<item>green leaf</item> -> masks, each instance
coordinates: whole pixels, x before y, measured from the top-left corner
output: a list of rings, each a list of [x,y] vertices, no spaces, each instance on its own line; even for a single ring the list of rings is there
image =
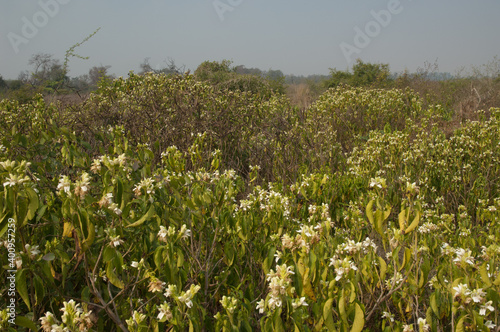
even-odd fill
[[[38,275],[34,274],[33,281],[34,286],[35,290],[35,296],[36,300],[35,301],[35,305],[39,304],[45,295],[45,291],[42,280]]]
[[[439,311],[437,302],[436,297],[436,293],[432,293],[430,299],[430,305],[432,309],[432,310],[437,317],[439,317]]]
[[[465,315],[461,317],[458,322],[456,326],[455,332],[462,332],[466,331],[464,329],[464,322],[467,316],[468,315]]]
[[[128,225],[127,228],[132,227],[136,227],[143,224],[146,221],[152,218],[155,214],[155,209],[153,204],[152,203],[149,209],[146,214],[142,216],[139,220],[134,223]]]
[[[117,177],[116,180],[116,186],[117,184],[116,192],[116,204],[123,210],[122,200],[123,190],[123,184],[120,178]]]
[[[362,309],[359,305],[360,304],[356,303],[355,312],[355,316],[353,325],[350,331],[353,332],[361,332],[364,326],[365,322],[364,317],[364,313]]]
[[[224,246],[224,250],[226,261],[226,263],[228,267],[232,265],[235,257],[235,253],[233,244],[231,242],[227,241]]]
[[[116,258],[116,249],[109,246],[108,246],[104,249],[103,254],[103,259],[105,263],[108,263],[112,261]]]
[[[48,253],[41,258],[46,261],[51,261],[55,259],[55,254],[53,253]]]
[[[36,325],[33,321],[28,318],[24,316],[16,316],[14,323],[18,326],[30,329],[33,331],[38,331],[38,329]]]
[[[106,271],[106,275],[111,284],[121,289],[123,289],[124,285],[123,283],[117,276],[114,272],[112,263],[108,263],[107,266]]]
[[[500,273],[499,273],[496,279],[493,283],[495,286],[500,286]]]
[[[37,212],[36,222],[39,222],[45,213],[48,206],[47,205],[44,205],[40,206]]]
[[[17,271],[15,279],[16,281],[16,285],[17,291],[23,300],[30,310],[32,310],[31,309],[27,287],[26,276],[27,271],[26,269],[22,269]]]
[[[487,262],[483,263],[479,269],[480,274],[481,278],[488,288],[489,287],[492,285],[492,284],[488,275],[487,268]]]
[[[26,191],[29,202],[27,214],[27,220],[31,220],[34,218],[39,207],[39,200],[38,196],[35,191],[31,188],[26,188]]]

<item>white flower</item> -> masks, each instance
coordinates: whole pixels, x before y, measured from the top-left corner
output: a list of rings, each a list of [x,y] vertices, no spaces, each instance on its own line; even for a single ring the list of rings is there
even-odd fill
[[[160,231],[158,233],[158,237],[160,241],[166,242],[167,240],[167,230],[164,226],[160,226]]]
[[[61,175],[57,188],[59,194],[61,194],[63,192],[67,193],[65,194],[70,194],[71,192],[71,182],[68,176],[62,175]]]
[[[141,268],[144,264],[144,259],[141,259],[140,262],[134,261],[132,261],[131,266],[132,267],[137,268]]]
[[[181,238],[184,239],[185,239],[191,236],[191,232],[188,228],[187,230],[187,226],[185,225],[186,224],[182,225],[179,233],[181,234]]]
[[[383,178],[379,177],[375,177],[370,180],[370,185],[369,183],[370,188],[376,187],[380,189],[385,188],[386,188],[386,180]]]
[[[281,298],[271,296],[268,302],[268,304],[269,310],[274,311],[277,307],[281,307],[282,306],[282,302]]]
[[[171,312],[169,304],[167,302],[163,302],[165,303],[161,304],[158,310],[159,310],[159,315],[158,313],[157,319],[161,322],[163,322],[169,320],[173,318],[172,312]]]
[[[494,308],[492,305],[492,301],[489,301],[480,307],[480,312],[478,313],[482,316],[485,316],[487,311],[488,310],[492,312],[494,312],[495,309]]]
[[[486,320],[485,325],[486,327],[491,330],[495,328],[496,326],[497,325],[493,324],[491,320],[487,321]]]
[[[277,264],[279,260],[280,260],[282,256],[282,252],[277,250],[275,253],[274,258],[275,256],[275,261]]]
[[[58,322],[57,320],[51,312],[46,312],[44,317],[42,317],[39,319],[41,322],[41,328],[42,328],[44,332],[51,332],[52,330],[52,325],[56,324]]]
[[[392,322],[394,322],[394,315],[390,314],[392,313],[387,312],[383,312],[382,318],[387,318]]]
[[[482,302],[483,298],[486,294],[481,288],[477,289],[476,289],[471,292],[471,296],[472,300],[476,303],[478,303]]]
[[[292,306],[294,309],[298,308],[302,306],[308,306],[307,302],[305,301],[305,297],[301,297],[300,299],[296,299],[292,304]]]
[[[110,245],[112,247],[117,247],[123,243],[124,241],[120,239],[120,236],[118,235],[116,236],[110,237],[110,242],[111,240]]]
[[[470,295],[471,293],[471,292],[468,288],[467,284],[460,284],[452,289],[455,291],[454,296],[454,298],[461,297],[459,296],[464,296],[466,297]]]
[[[27,253],[31,259],[34,259],[36,255],[40,254],[40,251],[38,250],[39,246],[32,246],[28,244],[26,244],[25,247],[25,249]]]
[[[165,294],[164,292],[165,297],[169,297],[175,294],[176,294],[177,290],[177,289],[176,285],[170,285],[170,283],[167,287]]]
[[[3,183],[4,188],[5,187],[10,186],[14,186],[18,184],[22,184],[25,182],[29,181],[29,178],[26,176],[17,175],[9,174],[9,178],[8,181]]]
[[[414,331],[413,326],[414,325],[404,325],[403,328],[403,332],[410,332]]]
[[[474,265],[474,257],[470,255],[472,255],[472,254],[471,250],[467,250],[460,248],[459,248],[455,250],[456,257],[457,256],[453,261],[459,264],[460,265],[466,265],[464,264]]]
[[[422,318],[418,318],[418,320],[417,322],[419,327],[419,331],[422,332],[428,332],[430,328],[430,327],[429,323],[428,325],[426,319]]]
[[[134,311],[133,315],[132,316],[129,320],[126,320],[126,322],[129,327],[136,326],[136,324],[141,324],[146,318],[147,317],[143,314],[138,313],[140,312]]]
[[[261,314],[263,314],[265,310],[265,301],[266,300],[262,299],[258,302],[256,309],[260,311],[258,312]]]

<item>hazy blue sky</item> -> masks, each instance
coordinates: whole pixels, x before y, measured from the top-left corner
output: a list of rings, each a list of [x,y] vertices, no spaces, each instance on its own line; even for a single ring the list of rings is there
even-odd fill
[[[139,71],[139,65],[148,56],[153,67],[161,66],[166,59],[171,58],[178,64],[193,70],[203,61],[229,59],[236,65],[241,64],[262,69],[280,69],[286,74],[327,74],[330,68],[345,69],[350,66],[349,60],[359,58],[368,62],[389,63],[391,71],[416,70],[427,62],[438,60],[439,70],[454,73],[458,68],[484,64],[500,53],[500,1],[496,0],[370,0],[308,0],[81,0],[42,0],[38,1],[0,0],[0,74],[7,78],[16,78],[21,70],[30,69],[28,62],[31,55],[40,52],[52,54],[62,61],[66,50],[101,26],[99,33],[76,51],[83,56],[89,56],[90,60],[70,59],[70,77],[86,73],[93,65],[111,65],[110,71],[118,75],[126,75],[129,70]]]

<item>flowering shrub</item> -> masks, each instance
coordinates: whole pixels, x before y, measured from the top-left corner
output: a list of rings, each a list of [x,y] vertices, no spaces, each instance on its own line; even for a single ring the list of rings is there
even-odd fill
[[[9,325],[9,311],[0,311],[0,327],[64,331],[256,330],[273,331],[449,331],[475,330],[496,331],[500,318],[500,198],[498,189],[499,109],[490,110],[491,117],[475,122],[468,122],[447,138],[417,102],[400,91],[387,92],[382,99],[368,91],[343,90],[343,96],[353,96],[352,109],[370,104],[365,126],[356,127],[353,144],[352,150],[342,150],[342,137],[331,134],[332,148],[314,141],[312,122],[299,124],[280,97],[255,101],[255,115],[262,111],[278,123],[284,113],[291,131],[274,130],[262,119],[233,129],[242,150],[232,151],[218,139],[220,133],[206,123],[197,130],[187,118],[184,131],[168,134],[187,138],[178,145],[155,144],[156,138],[130,125],[127,120],[110,127],[104,122],[92,129],[93,135],[57,125],[57,107],[36,99],[22,106],[2,100],[0,113],[13,128],[1,122],[0,153],[0,237],[2,266],[14,266],[18,298],[16,327]],[[116,81],[110,86],[100,86],[107,93],[93,96],[80,111],[109,112],[124,119],[133,119],[133,114],[158,106],[140,103],[165,98],[164,103],[180,102],[208,91],[207,104],[212,97],[209,87],[192,82],[190,78],[133,77]],[[328,122],[318,106],[336,102],[329,91],[309,112],[308,119],[325,119],[318,127],[335,133],[335,118]],[[313,147],[315,161],[291,148],[292,143],[303,140]],[[384,103],[383,99],[395,99],[384,120],[375,119],[372,113]],[[386,123],[409,114],[415,119],[382,132]],[[316,163],[333,157],[330,153],[343,151],[345,157],[319,168]],[[8,220],[15,219],[16,243],[7,239]],[[225,157],[240,165],[245,172],[228,167]],[[269,183],[269,174],[287,176]],[[248,153],[246,159],[232,159],[240,153]],[[7,278],[7,269],[2,269],[1,278]],[[348,107],[349,100],[334,107]],[[76,116],[69,111],[62,118]],[[1,284],[2,294],[9,286]],[[151,98],[140,99],[149,92]]]

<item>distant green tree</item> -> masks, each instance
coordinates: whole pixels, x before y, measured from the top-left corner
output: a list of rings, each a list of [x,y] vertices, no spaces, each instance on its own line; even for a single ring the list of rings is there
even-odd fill
[[[286,90],[284,85],[285,81],[285,76],[281,70],[271,70],[271,69],[267,72],[266,77],[270,83],[271,89],[272,89],[276,92],[282,94],[284,94]]]
[[[163,67],[159,67],[155,68],[152,67],[149,61],[149,58],[145,58],[143,62],[143,63],[140,64],[141,71],[139,72],[141,75],[149,72],[152,72],[156,74],[162,74],[162,73],[167,75],[174,74],[182,74],[186,71],[184,66],[180,67],[176,65],[174,60],[170,58],[169,59],[164,61],[164,63]]]
[[[335,69],[330,69],[330,78],[325,83],[326,87],[329,88],[336,87],[341,84],[345,84],[353,86],[382,86],[387,85],[390,81],[390,73],[388,64],[378,64],[366,63],[359,59],[355,63],[352,68],[352,72],[348,71],[342,71]]]
[[[326,81],[326,87],[328,88],[332,88],[336,87],[341,84],[352,84],[352,76],[353,76],[350,72],[346,71],[342,71],[335,69],[330,69],[330,73],[331,77]]]
[[[206,61],[200,64],[194,73],[195,79],[202,81],[207,81],[212,84],[219,84],[226,81],[230,79],[234,76],[234,70],[230,67],[232,62],[228,60],[222,60],[221,62],[215,61]]]
[[[352,85],[357,86],[366,86],[383,83],[388,81],[390,73],[388,64],[379,64],[365,63],[359,59],[358,59],[352,68],[353,72],[352,79]]]
[[[8,88],[6,87],[8,87],[6,82],[3,78],[1,74],[0,77],[0,90],[4,90]]]
[[[104,66],[100,65],[102,66],[96,66],[92,67],[89,71],[88,77],[90,86],[95,87],[96,87],[99,81],[103,79],[107,79],[110,80],[114,78],[113,75],[109,75],[107,72],[110,67],[111,69],[111,65]]]

